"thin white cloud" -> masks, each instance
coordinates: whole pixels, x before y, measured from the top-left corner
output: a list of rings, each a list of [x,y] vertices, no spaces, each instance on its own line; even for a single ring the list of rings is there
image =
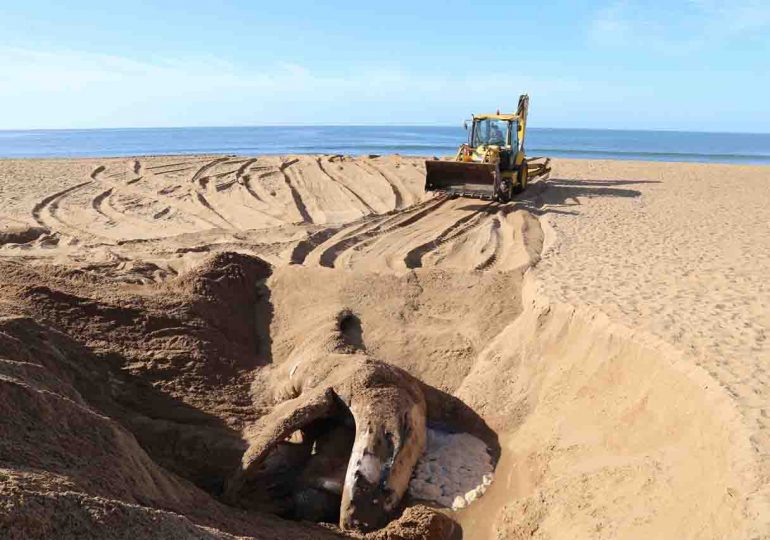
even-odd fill
[[[733,37],[743,37],[763,31],[770,27],[770,3],[765,0],[734,0],[727,2],[723,0],[688,0],[690,4],[705,17],[707,30],[723,35]]]
[[[321,71],[295,62],[277,63],[267,66],[234,64],[225,58],[209,57],[166,58],[144,60],[78,51],[47,51],[0,47],[0,129],[286,124],[383,124],[404,123],[455,124],[472,112],[513,109],[519,92],[529,91],[533,98],[532,120],[536,125],[562,127],[597,127],[702,128],[711,124],[708,104],[717,102],[734,84],[725,77],[694,88],[683,75],[678,83],[667,79],[665,96],[642,74],[597,71],[568,76],[534,62],[524,69],[503,73],[446,70],[406,70],[395,65],[342,66]],[[745,98],[747,113],[735,112],[736,121],[764,122],[749,105],[758,98],[751,96]],[[768,85],[765,79],[742,85],[749,92]]]
[[[595,14],[589,26],[589,37],[593,43],[604,45],[613,45],[617,43],[622,42],[628,37],[631,29],[631,22],[626,13],[627,3],[619,1],[600,8]]]
[[[209,88],[240,86],[259,87],[268,87],[292,78],[301,77],[302,73],[285,65],[269,73],[254,73],[245,75],[230,64],[214,57],[201,57],[181,59],[163,59],[156,61],[137,60],[119,56],[77,51],[46,51],[16,48],[0,48],[0,93],[13,93],[33,91],[53,92],[84,89],[94,85],[135,84],[143,83],[145,89],[169,87],[192,87],[203,85]]]
[[[590,43],[599,47],[639,50],[665,55],[686,55],[736,40],[765,36],[764,32],[770,27],[770,3],[765,0],[687,0],[683,2],[671,2],[664,11],[651,8],[649,4],[641,0],[616,0],[598,8],[588,26],[587,35]]]
[[[485,73],[462,73],[430,74],[408,71],[392,66],[350,66],[336,72],[318,72],[297,63],[281,62],[260,68],[235,65],[221,58],[202,57],[138,60],[119,56],[77,51],[47,51],[0,47],[0,99],[6,112],[0,120],[0,128],[29,127],[85,127],[100,126],[222,124],[306,122],[441,122],[455,119],[445,114],[456,109],[458,117],[468,112],[467,105],[490,109],[515,107],[516,88],[565,99],[592,84],[586,81],[512,74],[492,77]]]

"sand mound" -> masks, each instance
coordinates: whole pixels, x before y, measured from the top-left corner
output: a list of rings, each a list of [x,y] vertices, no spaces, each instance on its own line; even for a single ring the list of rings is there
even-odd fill
[[[149,418],[134,422],[118,401],[131,381],[68,338],[25,317],[5,316],[0,321],[0,472],[3,502],[0,506],[0,529],[10,538],[79,537],[124,537],[130,533],[178,537],[175,528],[201,538],[223,538],[231,535],[203,528],[224,528],[235,534],[266,538],[282,538],[287,530],[282,524],[242,513],[222,505],[194,485],[159,466],[140,445],[137,438],[117,420],[122,418],[134,429],[155,423],[165,443],[195,443],[194,439],[174,441],[175,426],[162,430],[162,421]],[[317,537],[298,529],[296,534]],[[195,445],[191,444],[182,452],[189,452]]]
[[[195,270],[156,286],[139,289],[132,285],[122,285],[88,271],[45,267],[31,268],[23,264],[0,263],[6,280],[0,287],[8,298],[14,298],[29,314],[78,339],[98,353],[116,358],[130,371],[141,374],[174,396],[208,411],[223,407],[230,409],[238,403],[236,395],[209,395],[205,387],[224,385],[232,388],[227,392],[236,393],[247,383],[238,379],[266,360],[259,354],[268,344],[260,342],[268,332],[259,330],[260,325],[269,324],[269,307],[258,284],[270,274],[269,265],[254,257],[235,254],[219,254],[212,257]]]
[[[291,497],[303,497],[305,492],[276,495],[270,482],[250,486],[256,502],[247,511],[221,503],[225,482],[240,466],[247,447],[281,405],[333,373],[314,361],[332,356],[337,364],[366,357],[397,366],[420,380],[429,428],[444,433],[424,457],[439,460],[441,467],[418,466],[416,478],[423,482],[394,521],[368,538],[513,538],[748,537],[759,519],[754,497],[762,482],[751,435],[733,400],[711,376],[667,343],[580,303],[581,287],[565,302],[567,286],[556,271],[566,251],[580,287],[603,270],[576,256],[559,239],[561,225],[576,244],[583,233],[600,247],[609,228],[623,228],[623,213],[611,213],[601,227],[573,216],[596,211],[592,197],[634,198],[639,191],[574,180],[531,185],[525,196],[510,205],[424,196],[421,161],[399,157],[375,158],[319,157],[200,157],[4,163],[0,175],[25,195],[0,207],[15,227],[0,248],[0,534],[11,537],[86,536],[312,538],[342,534],[339,529],[279,519]],[[316,464],[345,463],[357,426],[347,418],[336,418],[313,435],[318,458],[303,456],[294,476],[332,486],[339,475]],[[473,503],[445,515],[415,503],[418,496],[450,508],[458,496]],[[303,361],[320,373],[314,383],[295,377]],[[325,505],[304,505],[303,517],[324,521]],[[272,456],[278,470],[298,461],[280,452]],[[628,259],[645,268],[640,246]],[[424,496],[429,479],[442,493]],[[607,303],[618,284],[596,296]],[[479,451],[475,460],[451,450]]]
[[[756,468],[747,443],[748,438],[734,406],[708,375],[682,360],[681,355],[662,342],[616,325],[600,313],[545,302],[532,281],[524,299],[530,307],[492,342],[458,392],[500,432],[503,455],[483,508],[472,508],[460,519],[471,538],[533,537],[550,538],[623,538],[631,536],[717,537],[746,536],[747,497],[755,487]],[[496,374],[512,373],[503,383]]]

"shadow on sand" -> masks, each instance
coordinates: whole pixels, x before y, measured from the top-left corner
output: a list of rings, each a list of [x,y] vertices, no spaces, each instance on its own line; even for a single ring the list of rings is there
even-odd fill
[[[530,185],[523,193],[515,197],[511,203],[504,208],[506,212],[523,209],[538,216],[550,213],[556,214],[575,215],[579,213],[575,208],[581,206],[580,198],[610,197],[615,198],[639,198],[641,191],[623,186],[660,183],[660,181],[648,180],[590,180],[553,178],[545,181],[539,181]],[[491,213],[497,213],[502,209],[498,206],[481,203],[476,203],[463,207],[463,209]]]

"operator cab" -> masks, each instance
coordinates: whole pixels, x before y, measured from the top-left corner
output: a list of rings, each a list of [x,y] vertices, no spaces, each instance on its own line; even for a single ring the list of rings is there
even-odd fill
[[[517,135],[518,133],[518,124],[516,120],[505,119],[490,117],[474,117],[470,134],[469,135],[469,146],[475,149],[480,147],[493,146],[499,148],[501,163],[504,169],[508,169],[514,165],[513,160],[515,156],[514,148],[518,147]]]
[[[515,139],[517,131],[514,121],[490,118],[474,118],[472,128],[470,135],[469,145],[474,148],[481,146],[511,147],[515,145]]]

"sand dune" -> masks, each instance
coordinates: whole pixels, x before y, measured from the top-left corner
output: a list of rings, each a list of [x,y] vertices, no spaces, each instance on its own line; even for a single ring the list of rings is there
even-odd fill
[[[332,321],[344,321],[343,340],[358,351],[406,370],[430,387],[430,420],[481,437],[496,462],[495,479],[485,495],[460,511],[432,510],[411,499],[404,514],[370,538],[680,538],[752,538],[767,535],[770,440],[765,429],[770,390],[766,374],[770,301],[764,279],[770,263],[769,169],[758,167],[559,160],[551,180],[535,184],[509,205],[424,195],[422,159],[398,157],[288,156],[284,157],[190,156],[128,159],[0,162],[0,405],[4,410],[0,424],[0,530],[16,538],[66,534],[220,538],[320,537],[344,534],[337,529],[279,519],[286,493],[261,493],[243,510],[220,502],[224,481],[239,463],[255,424],[274,408],[294,364],[329,345],[312,337]],[[73,521],[59,521],[57,512],[74,512]]]

